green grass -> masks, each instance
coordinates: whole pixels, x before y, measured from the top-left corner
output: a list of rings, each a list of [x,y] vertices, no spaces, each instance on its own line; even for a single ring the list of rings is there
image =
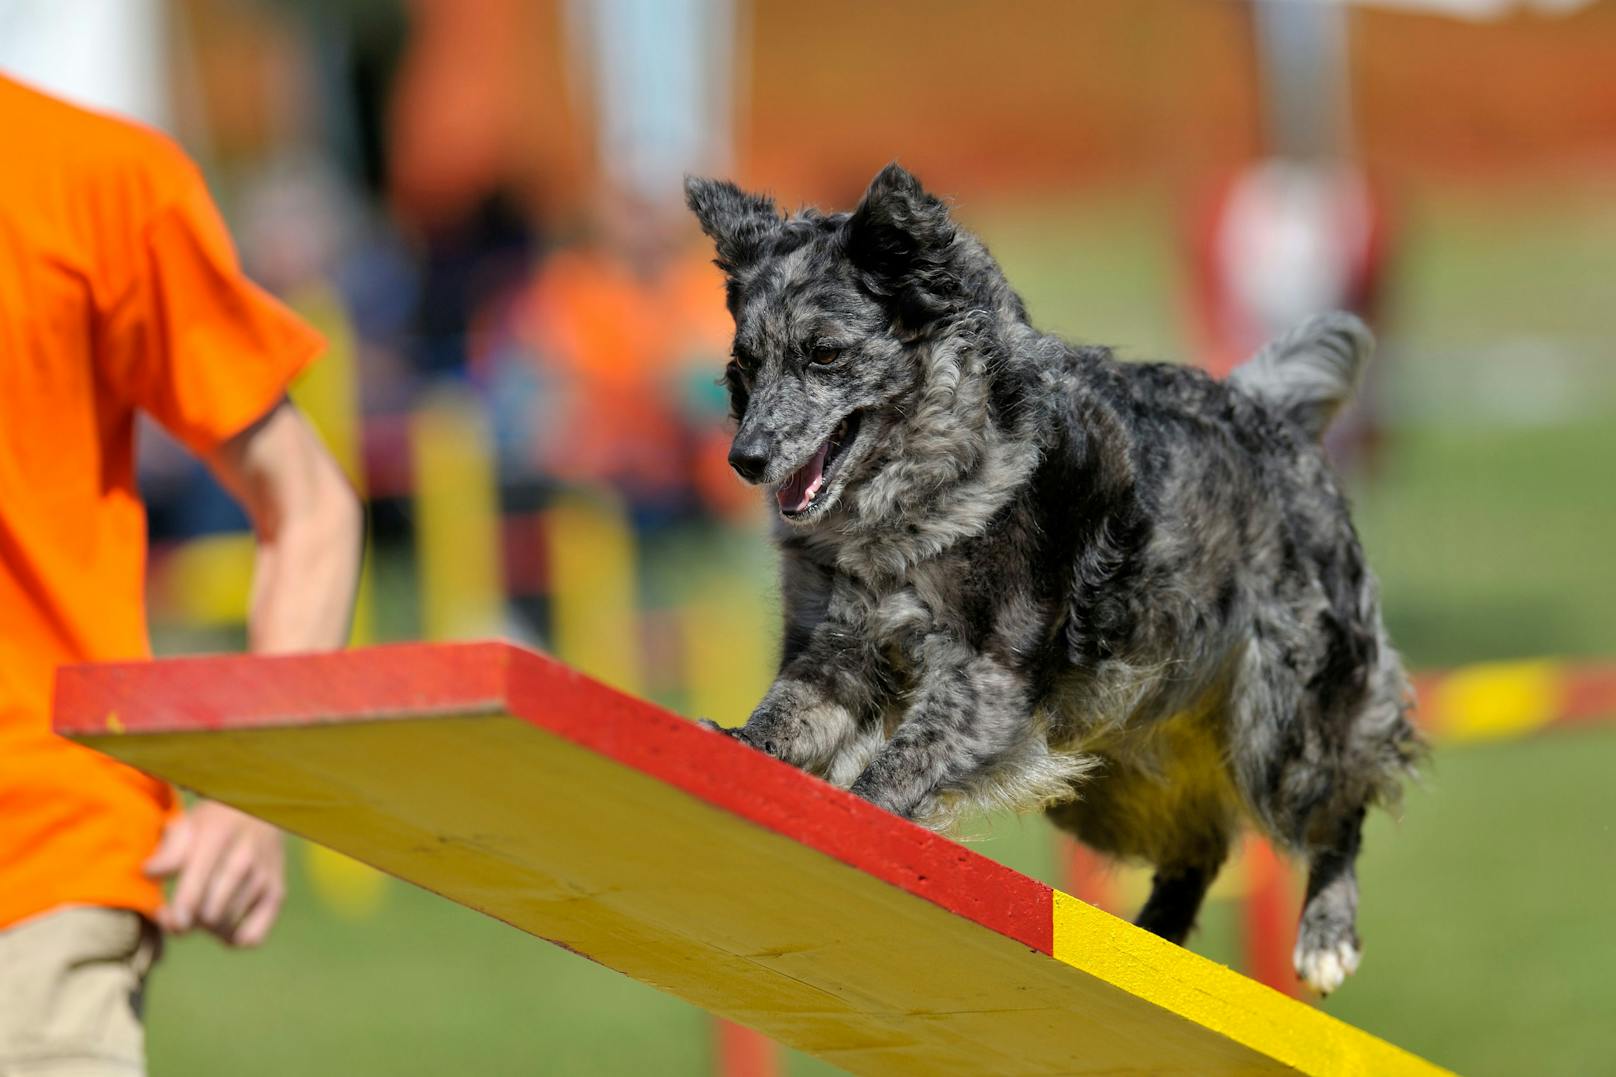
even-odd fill
[[[1616,484],[1609,469],[1616,460],[1616,425],[1606,418],[1553,427],[1420,428],[1395,431],[1383,472],[1371,483],[1357,483],[1358,523],[1372,562],[1381,580],[1391,633],[1413,664],[1423,667],[1497,658],[1546,655],[1616,657]]]
[[[697,1011],[580,958],[411,886],[390,882],[381,911],[359,923],[341,919],[313,899],[301,872],[293,876],[301,897],[290,905],[270,946],[256,953],[228,953],[204,939],[179,940],[155,978],[149,1003],[149,1051],[154,1074],[502,1074],[701,1073],[706,1054],[703,1017]]]
[[[1616,726],[1523,741],[1464,747],[1439,753],[1423,788],[1410,792],[1401,822],[1380,816],[1368,829],[1362,873],[1364,964],[1359,976],[1325,1004],[1326,1010],[1468,1075],[1607,1074],[1616,1068],[1616,1045],[1610,1023],[1616,998],[1609,967],[1616,940],[1609,899],[1616,890],[1616,821],[1612,821],[1611,774],[1616,771]]]
[[[1396,420],[1380,470],[1352,482],[1361,530],[1382,584],[1392,634],[1416,667],[1529,655],[1616,657],[1616,422],[1616,377],[1600,364],[1616,318],[1608,309],[1616,220],[1603,202],[1557,198],[1416,203],[1382,386]],[[1616,892],[1616,835],[1610,777],[1616,770],[1616,722],[1604,729],[1440,750],[1422,787],[1410,791],[1400,821],[1378,816],[1370,826],[1362,869],[1365,966],[1325,1009],[1469,1075],[1616,1073],[1611,895]],[[313,895],[299,868],[287,913],[269,948],[254,954],[225,953],[206,940],[179,940],[155,978],[149,1014],[153,1072],[166,1075],[306,1073],[703,1074],[710,1064],[705,1015],[613,973],[406,885],[390,881],[382,907],[366,920],[346,921]],[[1135,198],[1052,214],[985,213],[977,220],[1044,322],[1078,337],[1121,343],[1137,355],[1183,355],[1165,207]],[[726,571],[743,563],[765,592],[769,569],[754,547],[727,545],[720,555],[688,537],[666,541],[643,581],[653,603],[672,603],[722,556]],[[1055,883],[1053,842],[1039,820],[997,821],[980,851]],[[380,574],[386,635],[407,634],[413,618],[406,567],[387,565]],[[1193,946],[1220,961],[1235,959],[1234,909],[1213,905]],[[1563,414],[1511,412],[1512,396],[1558,378]],[[1550,341],[1559,358],[1539,368],[1531,355],[1486,350],[1516,337]],[[793,1074],[828,1072],[816,1063],[794,1057]]]

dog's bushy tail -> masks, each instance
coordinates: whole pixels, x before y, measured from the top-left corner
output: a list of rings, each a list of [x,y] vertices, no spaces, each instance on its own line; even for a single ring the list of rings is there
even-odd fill
[[[1359,318],[1343,311],[1314,316],[1270,343],[1229,375],[1230,382],[1283,412],[1315,438],[1320,438],[1339,409],[1351,396],[1374,349],[1373,334]]]

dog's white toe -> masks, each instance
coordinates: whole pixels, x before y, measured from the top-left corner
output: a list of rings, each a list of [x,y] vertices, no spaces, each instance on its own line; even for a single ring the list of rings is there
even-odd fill
[[[1304,949],[1300,941],[1293,956],[1293,963],[1298,974],[1309,986],[1322,995],[1327,995],[1341,986],[1347,976],[1357,971],[1361,958],[1361,951],[1349,940],[1342,940],[1333,946],[1317,949]]]

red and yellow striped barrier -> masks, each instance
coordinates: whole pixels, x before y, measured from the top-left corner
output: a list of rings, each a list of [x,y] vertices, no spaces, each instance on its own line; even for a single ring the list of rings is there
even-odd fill
[[[1572,662],[1550,659],[1531,659],[1477,664],[1415,676],[1417,721],[1433,740],[1440,743],[1457,743],[1515,737],[1557,726],[1573,726],[1616,717],[1616,665]]]

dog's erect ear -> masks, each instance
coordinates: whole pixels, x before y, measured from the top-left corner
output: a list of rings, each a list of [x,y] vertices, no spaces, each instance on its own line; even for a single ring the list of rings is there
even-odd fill
[[[961,284],[952,267],[952,249],[958,232],[943,201],[927,192],[913,175],[894,162],[877,174],[847,225],[847,249],[849,257],[862,272],[873,291],[896,300],[901,318],[916,329],[945,311],[960,291]]]
[[[704,233],[714,240],[720,267],[730,275],[754,262],[765,250],[769,238],[779,227],[782,219],[773,200],[766,196],[745,192],[729,181],[687,176],[685,182],[686,202],[697,218]]]

